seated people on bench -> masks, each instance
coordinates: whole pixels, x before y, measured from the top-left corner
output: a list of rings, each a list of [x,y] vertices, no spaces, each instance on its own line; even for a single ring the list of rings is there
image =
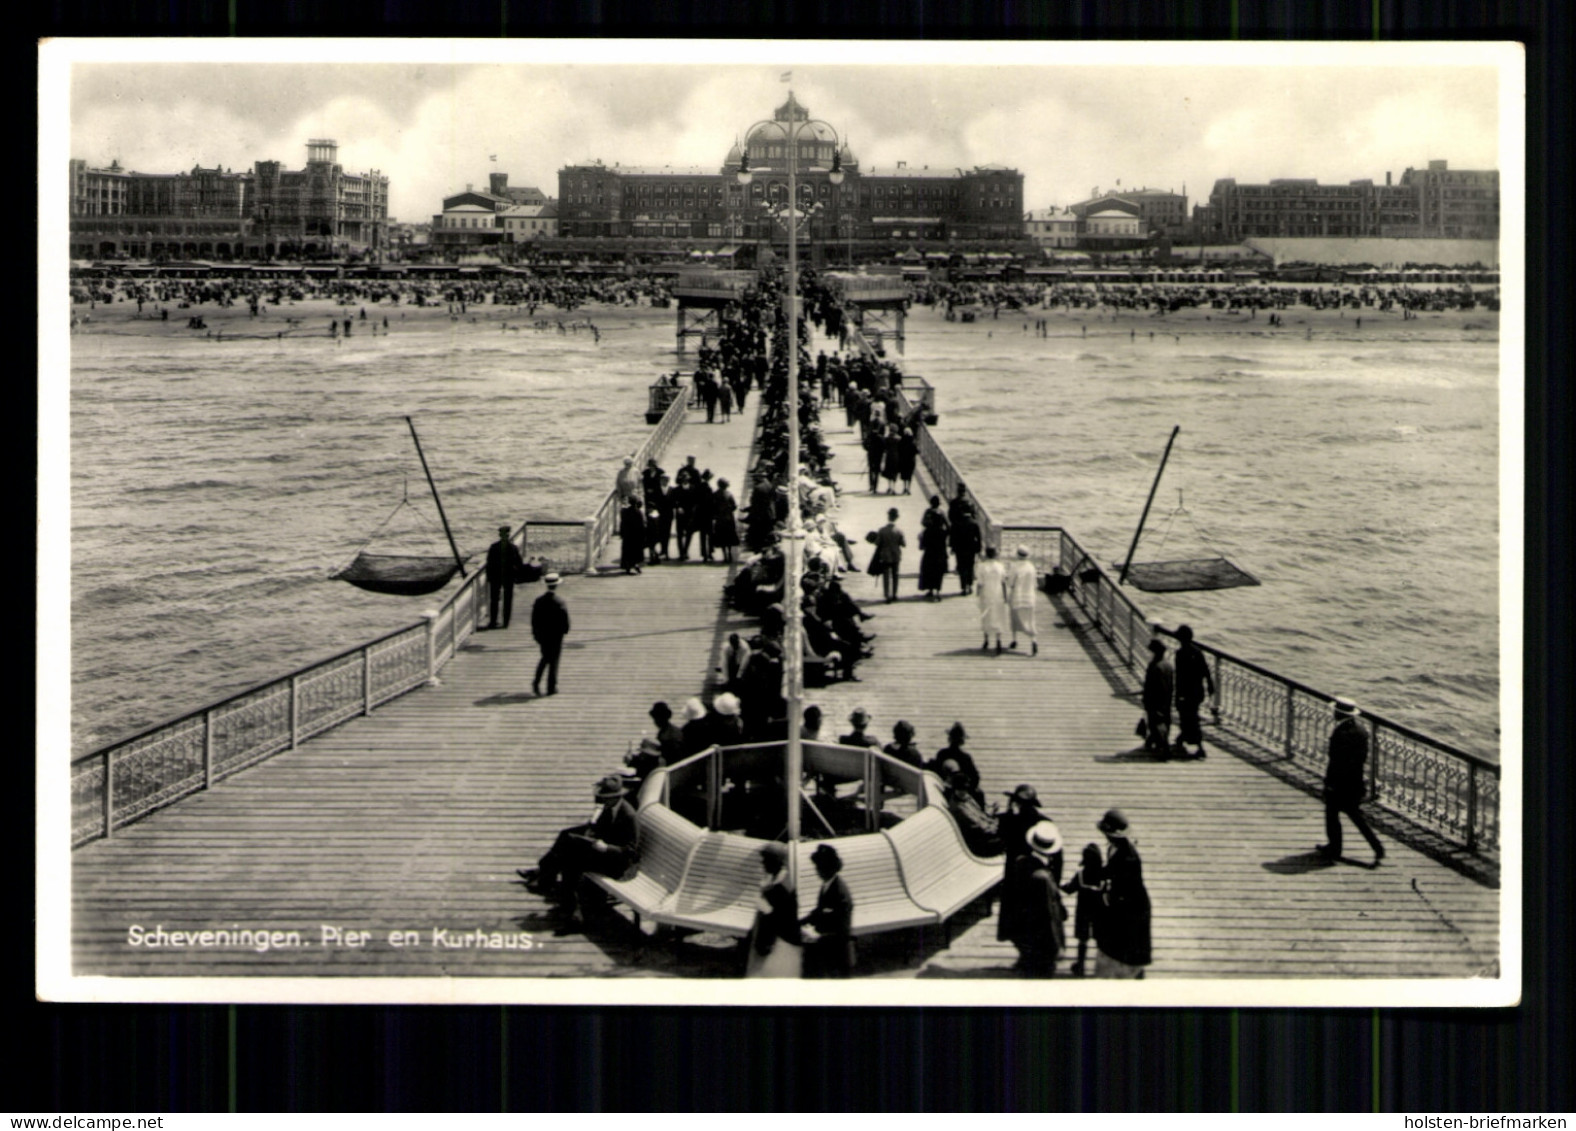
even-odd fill
[[[905,720],[899,720],[893,727],[894,741],[883,748],[883,753],[918,768],[923,768],[925,761],[914,741],[915,728]]]
[[[666,764],[661,744],[657,740],[649,738],[642,738],[637,749],[627,754],[624,760],[629,771],[624,775],[628,782],[632,791],[638,791],[639,787],[652,771]]]
[[[973,790],[969,789],[969,778],[953,760],[947,759],[938,769],[948,784],[944,792],[948,807],[970,852],[977,856],[988,857],[1002,854],[1005,849],[999,831],[997,818],[984,810]]]
[[[618,774],[610,774],[599,780],[594,797],[600,808],[591,821],[561,830],[553,846],[540,860],[536,868],[518,870],[528,889],[551,898],[571,915],[576,911],[581,880],[587,873],[622,877],[635,866],[638,829],[635,809],[626,801],[624,782]]]
[[[944,781],[950,783],[950,775],[943,771],[944,764],[950,761],[955,764],[968,780],[968,788],[983,808],[984,797],[979,788],[980,776],[972,756],[963,748],[968,736],[962,722],[954,722],[948,731],[948,746],[940,750],[926,768],[938,772]]]

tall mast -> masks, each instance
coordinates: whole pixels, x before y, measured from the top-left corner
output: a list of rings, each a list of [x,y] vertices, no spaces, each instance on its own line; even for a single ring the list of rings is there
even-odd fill
[[[435,501],[445,533],[462,577],[467,576],[463,559],[457,548],[436,487],[432,477],[411,417],[405,416],[408,425],[425,474]]]
[[[1174,427],[1168,441],[1154,481],[1151,488],[1121,571],[1118,585],[1125,584],[1134,554],[1167,461],[1176,436],[1180,430],[1180,425]]]

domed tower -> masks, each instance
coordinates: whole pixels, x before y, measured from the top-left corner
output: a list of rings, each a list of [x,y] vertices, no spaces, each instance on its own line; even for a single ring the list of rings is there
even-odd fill
[[[797,133],[798,169],[802,176],[831,169],[837,145],[836,135],[828,123],[811,119],[809,112],[790,92],[786,101],[774,111],[773,120],[757,124],[746,137],[744,144],[750,167],[786,173],[788,166],[788,151],[785,137],[791,131]]]

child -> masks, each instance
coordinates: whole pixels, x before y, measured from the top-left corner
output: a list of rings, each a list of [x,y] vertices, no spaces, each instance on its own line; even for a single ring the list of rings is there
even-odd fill
[[[1083,850],[1080,867],[1062,889],[1065,893],[1078,895],[1075,920],[1075,934],[1078,941],[1078,958],[1071,970],[1074,975],[1080,977],[1085,976],[1085,964],[1088,944],[1092,935],[1095,917],[1102,903],[1104,885],[1103,870],[1103,855],[1098,845],[1090,843]]]

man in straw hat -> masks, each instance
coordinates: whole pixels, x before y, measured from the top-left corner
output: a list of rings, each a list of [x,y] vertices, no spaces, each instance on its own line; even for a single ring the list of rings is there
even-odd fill
[[[548,681],[547,695],[556,695],[559,665],[563,641],[570,629],[570,618],[566,603],[557,591],[561,578],[557,572],[550,572],[543,578],[547,590],[534,601],[532,612],[532,633],[542,653],[533,679],[533,692],[541,697],[541,680],[545,671]]]
[[[810,944],[807,956],[807,976],[823,978],[845,978],[850,977],[854,959],[853,942],[851,933],[853,902],[848,886],[841,876],[842,861],[835,847],[823,841],[812,853],[811,860],[821,881],[821,885],[814,910],[801,921],[801,925],[810,927]]]
[[[625,798],[625,781],[615,772],[600,779],[593,793],[599,809],[590,821],[560,831],[552,847],[540,860],[536,868],[516,870],[528,889],[553,899],[562,911],[572,915],[576,912],[581,879],[588,873],[621,877],[635,865],[638,829],[635,810]]]
[[[1047,819],[1031,825],[1024,837],[1028,852],[1014,860],[1004,888],[998,934],[1000,939],[1013,942],[1020,956],[1015,968],[1028,977],[1050,977],[1054,975],[1058,957],[1065,946],[1065,913],[1060,896],[1058,864],[1062,853],[1062,839],[1055,823]]]
[[[1340,858],[1342,853],[1342,831],[1340,816],[1345,814],[1375,852],[1373,867],[1377,867],[1385,855],[1385,849],[1361,813],[1360,806],[1367,793],[1365,766],[1368,754],[1368,735],[1359,719],[1360,711],[1350,699],[1337,698],[1334,703],[1335,724],[1330,735],[1328,760],[1323,790],[1327,843],[1316,846],[1320,855],[1332,860]]]

